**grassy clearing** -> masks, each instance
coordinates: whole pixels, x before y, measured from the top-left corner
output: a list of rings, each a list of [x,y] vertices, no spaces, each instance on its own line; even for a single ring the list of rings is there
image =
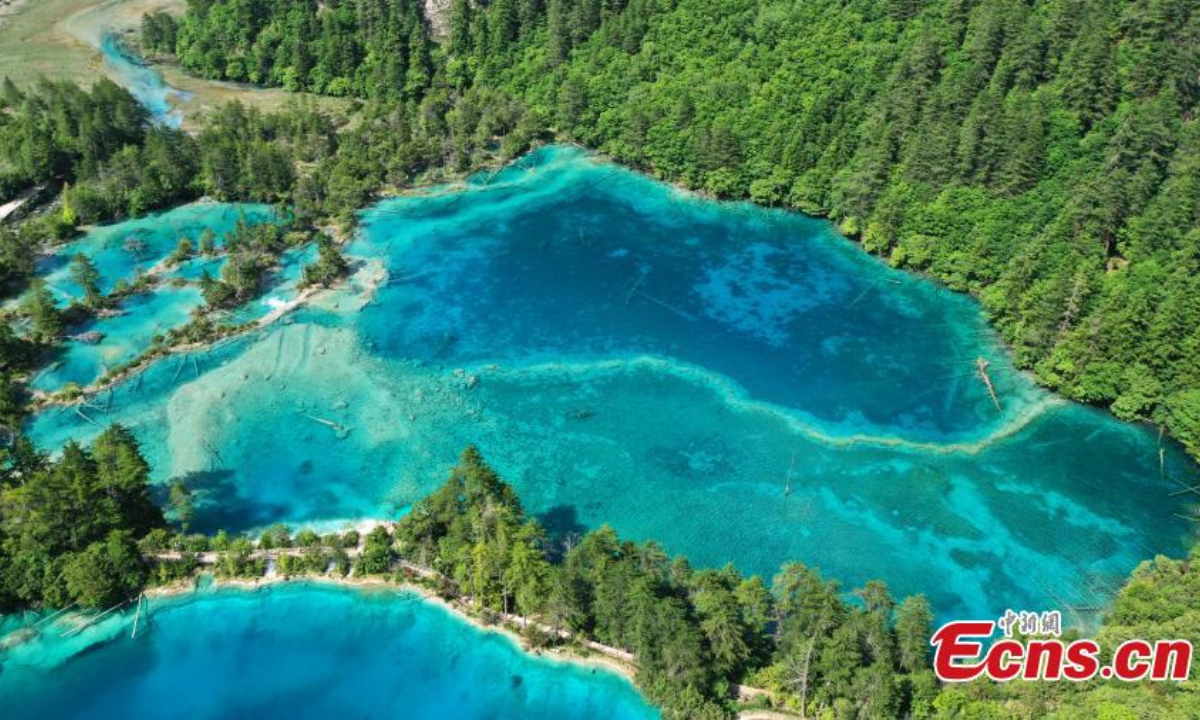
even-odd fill
[[[39,77],[66,78],[88,83],[95,79],[100,71],[100,59],[98,54],[68,32],[61,24],[74,14],[97,4],[95,0],[18,0],[17,4],[9,9],[0,21],[0,71],[22,86],[32,83]]]
[[[10,0],[11,4],[0,6],[0,76],[6,75],[19,85],[28,86],[41,77],[70,80],[88,86],[106,71],[97,47],[104,30],[137,35],[143,14],[157,10],[182,13],[185,0]],[[264,89],[230,83],[208,81],[189,76],[172,64],[154,63],[169,84],[191,95],[179,104],[186,128],[195,128],[206,111],[234,99],[267,111],[280,107],[297,94],[275,89]],[[317,98],[322,107],[341,114],[348,113],[349,101],[332,98]]]

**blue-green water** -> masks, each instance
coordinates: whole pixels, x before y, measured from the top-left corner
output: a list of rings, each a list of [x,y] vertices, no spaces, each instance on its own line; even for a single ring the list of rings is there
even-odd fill
[[[40,269],[51,289],[63,303],[82,298],[84,292],[71,278],[70,260],[77,254],[84,254],[92,260],[100,274],[100,290],[108,294],[120,280],[131,281],[140,273],[149,271],[168,257],[182,239],[188,238],[196,249],[203,231],[210,228],[215,234],[216,247],[220,247],[225,235],[233,229],[241,217],[248,224],[268,222],[274,215],[267,205],[200,202],[131,220],[95,227],[80,238],[59,247],[53,255],[43,260]],[[164,277],[181,277],[194,280],[206,269],[217,278],[220,265],[213,259],[197,258],[184,264],[174,271],[163,273]]]
[[[151,292],[138,294],[125,299],[121,304],[121,315],[98,319],[78,329],[78,333],[100,333],[104,336],[98,343],[75,340],[65,343],[64,351],[54,364],[36,376],[31,383],[32,387],[45,390],[55,390],[70,382],[85,386],[103,375],[109,368],[132,360],[149,347],[156,336],[186,323],[192,310],[203,303],[200,290],[192,284],[179,287],[167,285]]]
[[[290,584],[257,591],[221,590],[182,599],[155,601],[147,624],[140,621],[137,639],[130,639],[133,613],[117,618],[71,646],[54,638],[28,643],[0,657],[0,707],[5,718],[280,718],[338,717],[479,718],[569,717],[614,720],[657,717],[628,682],[610,672],[529,656],[504,636],[476,629],[448,612],[413,595],[386,591],[356,592],[327,586]],[[107,637],[107,643],[96,651],[81,652],[82,645]],[[47,636],[66,629],[52,624]],[[64,663],[64,652],[80,653]]]
[[[140,102],[147,108],[155,122],[171,127],[178,128],[182,123],[182,115],[171,103],[172,98],[186,99],[187,94],[167,84],[160,73],[145,64],[143,60],[122,46],[117,36],[111,33],[106,33],[101,36],[99,49],[105,65],[116,75],[119,82]]]
[[[97,421],[126,423],[139,435],[159,480],[181,478],[199,492],[198,525],[247,529],[275,522],[316,523],[392,514],[438,485],[464,445],[475,442],[557,536],[609,523],[627,537],[658,540],[702,566],[734,562],[745,571],[771,575],[782,561],[804,560],[850,587],[880,577],[899,595],[926,592],[942,616],[986,617],[1010,607],[1057,608],[1085,620],[1142,558],[1182,552],[1191,534],[1180,484],[1200,484],[1200,474],[1174,445],[1148,430],[1054,398],[1016,372],[972,301],[872,260],[822,221],[745,206],[705,202],[568,148],[549,148],[496,175],[381,203],[363,213],[363,231],[350,248],[359,270],[349,283],[274,325],[190,357],[169,357],[114,389]],[[32,437],[50,448],[97,431],[70,409],[44,411],[31,424]],[[998,411],[975,372],[975,358],[986,357],[1004,407]]]
[[[71,259],[79,253],[92,259],[99,273],[101,292],[111,292],[119,282],[133,282],[140,275],[154,269],[158,281],[146,290],[123,298],[116,308],[117,316],[99,318],[82,327],[72,329],[76,334],[99,333],[104,336],[98,343],[74,339],[63,343],[63,351],[31,381],[32,388],[54,392],[69,383],[85,386],[102,377],[111,367],[133,360],[150,346],[154,338],[189,321],[191,311],[203,303],[197,282],[205,272],[217,278],[227,258],[223,255],[193,258],[170,268],[161,265],[182,239],[188,238],[196,249],[202,231],[213,230],[217,250],[240,219],[250,225],[270,221],[274,215],[266,205],[253,204],[195,203],[145,217],[94,228],[41,261],[40,270],[61,306],[83,298],[83,289],[71,278]],[[277,303],[294,297],[302,263],[312,259],[316,250],[309,246],[286,253],[280,269],[269,278],[270,293],[235,312],[239,319],[248,320],[263,316]]]
[[[311,243],[301,247],[288,249],[280,258],[278,266],[265,281],[268,288],[262,295],[233,312],[234,318],[241,323],[260,319],[272,312],[280,309],[295,300],[299,292],[298,286],[303,277],[303,270],[305,266],[315,261],[318,256],[316,245]]]

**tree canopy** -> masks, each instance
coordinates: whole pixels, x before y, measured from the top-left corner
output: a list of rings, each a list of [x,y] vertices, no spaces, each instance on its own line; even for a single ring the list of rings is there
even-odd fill
[[[149,466],[141,455],[137,441],[127,429],[115,424],[99,436],[88,449],[69,442],[55,461],[23,448],[3,464],[0,480],[0,609],[26,604],[64,607],[74,601],[85,607],[100,607],[128,598],[143,586],[147,570],[134,541],[165,524],[161,512],[149,495]]]

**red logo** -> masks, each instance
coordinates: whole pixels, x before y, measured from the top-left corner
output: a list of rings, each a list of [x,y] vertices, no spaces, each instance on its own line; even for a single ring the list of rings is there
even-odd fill
[[[1005,628],[1005,636],[985,647],[998,626],[995,621],[953,621],[941,626],[930,639],[935,650],[934,667],[936,675],[944,682],[968,682],[983,676],[1000,683],[1013,680],[1084,681],[1098,676],[1128,681],[1187,681],[1190,671],[1193,649],[1189,640],[1129,640],[1117,647],[1109,664],[1101,664],[1099,645],[1092,639],[1081,639],[1065,642],[1056,637],[1020,639],[1012,637],[1012,624]]]

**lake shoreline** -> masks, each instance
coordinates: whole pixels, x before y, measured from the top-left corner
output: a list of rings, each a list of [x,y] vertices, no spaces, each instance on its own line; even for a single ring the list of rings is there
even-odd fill
[[[970,295],[952,290],[925,273],[890,266],[883,257],[867,252],[858,240],[844,232],[829,220],[790,208],[761,206],[748,200],[721,199],[703,190],[688,188],[680,182],[662,178],[650,167],[628,165],[610,156],[576,143],[538,142],[516,158],[505,160],[495,156],[464,171],[447,173],[440,171],[419,178],[411,187],[382,190],[376,194],[371,204],[357,212],[362,213],[392,199],[452,196],[490,189],[496,175],[508,168],[517,167],[521,158],[555,146],[571,147],[586,155],[589,160],[612,170],[629,172],[649,181],[665,185],[690,201],[723,205],[749,205],[760,211],[796,214],[830,223],[838,234],[877,264],[896,272],[925,280],[956,295]],[[174,355],[204,351],[268,326],[331,291],[344,286],[349,277],[330,287],[314,286],[302,290],[296,297],[256,320],[222,330],[209,339],[149,350],[120,371],[79,388],[77,394],[59,397],[56,393],[34,391],[30,408],[35,412],[58,407],[87,406],[89,399],[137,376],[159,360]],[[993,443],[1015,435],[1025,429],[1046,411],[1071,400],[1051,390],[1051,398],[1024,412],[987,434],[949,442],[911,440],[898,435],[867,435],[823,430],[801,419],[807,437],[830,447],[861,445],[969,456],[977,455]],[[365,280],[362,296],[369,302],[379,287],[388,284],[387,270],[380,275],[368,272],[372,258],[364,262],[350,277],[362,272]],[[1001,351],[1007,355],[1014,369],[1033,384],[1042,387],[1030,373],[1016,365],[1011,348],[987,321]],[[339,247],[346,247],[362,230],[356,226],[351,231],[331,233]],[[489,181],[474,187],[467,182],[472,176],[489,174]],[[157,212],[211,202],[207,197]],[[166,268],[164,259],[150,269],[151,276]]]
[[[94,397],[136,376],[147,369],[155,362],[169,356],[210,350],[224,342],[233,340],[254,330],[265,328],[306,305],[319,294],[342,287],[347,277],[330,286],[311,285],[300,290],[295,297],[276,306],[259,318],[235,325],[216,325],[213,336],[205,340],[182,343],[165,347],[150,347],[119,371],[96,380],[64,396],[62,387],[55,391],[33,390],[30,396],[30,409],[34,413],[56,407],[87,406],[89,397]],[[378,285],[387,279],[386,270],[382,275],[370,272],[369,262],[355,271],[362,271],[364,296],[368,297],[377,290]],[[164,282],[162,276],[175,268],[164,258],[143,275],[156,283]],[[202,200],[184,204],[170,209],[200,205],[211,201]],[[157,289],[153,286],[130,294],[146,293],[151,294]],[[187,322],[171,330],[187,327]],[[214,257],[225,255],[223,250]],[[184,284],[196,285],[193,280]]]
[[[423,601],[440,607],[458,619],[483,632],[495,633],[508,639],[522,652],[528,655],[557,662],[569,663],[589,668],[600,668],[616,674],[635,684],[636,666],[607,655],[586,653],[570,644],[546,650],[530,649],[517,631],[502,623],[490,623],[468,607],[458,602],[444,598],[426,586],[411,582],[396,582],[384,578],[366,577],[299,576],[287,577],[277,575],[271,577],[220,579],[214,578],[210,588],[200,589],[196,584],[196,578],[145,590],[146,597],[153,599],[184,599],[207,591],[225,589],[254,592],[278,586],[311,584],[338,588],[356,592],[368,592],[374,590],[390,590],[412,593]]]
[[[1030,474],[1032,481],[1043,475],[1045,487],[1067,491],[1067,501],[1052,495],[1055,505],[1075,512],[1078,523],[1115,521],[1102,526],[1113,534],[1125,533],[1128,513],[1176,501],[1142,504],[1120,500],[1099,500],[1081,490],[1077,501],[1073,492],[1092,483],[1097,473],[1054,472],[1049,464],[1055,456],[1041,449],[1065,439],[1080,447],[1100,436],[1089,428],[1104,425],[1099,417],[1086,418],[1083,412],[1044,413],[1045,405],[1025,407],[1025,379],[1012,374],[1012,390],[1002,388],[1008,416],[1014,419],[998,437],[1020,436],[1014,441],[994,443],[1000,450],[978,470],[962,465],[980,450],[955,442],[960,438],[932,431],[922,444],[882,440],[883,435],[921,433],[945,417],[952,432],[965,432],[1001,424],[990,405],[972,374],[971,357],[998,352],[990,337],[956,354],[962,343],[983,334],[983,322],[969,302],[961,299],[950,306],[950,295],[907,280],[893,292],[887,282],[901,275],[865,258],[823,222],[776,212],[722,212],[721,208],[700,206],[666,186],[652,187],[650,179],[573,148],[552,147],[543,154],[519,160],[497,176],[484,173],[461,185],[438,188],[416,188],[410,192],[435,197],[427,206],[423,197],[384,204],[363,214],[358,243],[349,249],[358,258],[381,258],[400,281],[421,269],[425,256],[403,254],[424,247],[417,240],[431,238],[427,252],[441,251],[432,239],[459,226],[445,207],[461,193],[472,220],[490,219],[494,213],[529,208],[529,218],[541,218],[549,207],[567,214],[589,207],[562,202],[568,189],[589,188],[603,181],[613,185],[611,201],[632,223],[659,210],[669,221],[652,227],[582,226],[577,218],[563,217],[542,226],[521,227],[527,236],[563,239],[553,248],[564,255],[563,268],[580,268],[601,252],[609,252],[603,275],[580,293],[580,308],[596,308],[597,318],[646,320],[645,328],[636,327],[648,337],[663,329],[667,339],[677,340],[689,364],[665,379],[666,372],[624,372],[629,366],[667,371],[666,363],[651,357],[639,362],[626,355],[607,361],[608,371],[596,372],[594,359],[604,353],[560,354],[536,348],[499,357],[504,364],[517,363],[517,368],[497,366],[495,382],[491,376],[468,379],[473,363],[490,361],[491,355],[470,355],[493,340],[481,330],[461,356],[441,356],[448,339],[464,333],[454,322],[429,319],[420,312],[390,315],[392,308],[364,313],[362,321],[345,312],[346,323],[320,313],[304,313],[295,332],[286,327],[248,336],[251,352],[242,354],[243,342],[231,344],[215,360],[240,363],[197,383],[171,378],[172,362],[155,365],[152,404],[143,416],[142,403],[131,397],[110,419],[166,418],[147,438],[155,454],[172,462],[172,472],[178,474],[215,464],[187,438],[217,430],[222,419],[266,429],[288,427],[296,415],[336,419],[337,441],[344,441],[338,454],[355,460],[332,459],[311,446],[335,441],[320,435],[301,430],[266,444],[266,449],[298,463],[258,467],[264,448],[228,430],[232,457],[216,460],[232,470],[233,478],[278,499],[279,507],[271,516],[285,520],[302,517],[321,518],[332,504],[341,513],[373,513],[387,497],[410,498],[412,489],[440,471],[435,457],[451,455],[446,427],[461,427],[464,420],[480,423],[462,431],[463,441],[480,441],[496,448],[513,446],[506,427],[530,390],[557,385],[573,389],[542,409],[518,444],[560,434],[559,425],[575,431],[565,441],[582,443],[590,437],[635,449],[620,463],[584,454],[594,465],[576,480],[558,484],[567,490],[550,490],[534,481],[556,474],[568,474],[557,457],[538,458],[539,465],[524,468],[521,452],[506,470],[523,475],[544,508],[556,502],[587,509],[584,528],[619,517],[643,537],[661,537],[712,564],[728,559],[729,548],[736,548],[752,571],[770,573],[781,557],[817,558],[857,579],[869,573],[897,578],[909,594],[925,587],[914,568],[923,562],[931,572],[948,572],[958,579],[954,588],[936,590],[939,602],[960,612],[963,607],[989,612],[988,599],[998,591],[994,582],[985,582],[980,567],[1005,554],[1026,550],[1041,537],[1012,534],[991,542],[972,537],[945,522],[982,522],[978,498],[995,501],[997,523],[1013,520],[1003,513],[1009,498],[1030,491],[1025,484],[999,482],[997,476],[1008,467]],[[758,402],[751,407],[745,396],[773,398],[773,387],[722,381],[726,378],[752,379],[749,371],[764,368],[781,370],[770,377],[790,378],[787,357],[775,363],[767,350],[760,366],[757,354],[745,368],[712,363],[719,349],[708,340],[691,340],[716,336],[688,331],[675,337],[676,328],[692,328],[670,314],[662,312],[653,297],[624,311],[637,268],[626,245],[655,259],[652,249],[677,241],[682,223],[693,222],[698,227],[696,244],[705,251],[703,232],[713,232],[712,256],[671,244],[673,254],[660,262],[681,262],[679,288],[666,283],[666,292],[695,292],[692,280],[713,267],[725,273],[713,287],[703,286],[698,305],[685,307],[691,312],[684,320],[726,325],[725,330],[740,331],[756,353],[786,319],[815,307],[835,318],[875,286],[885,290],[877,308],[857,311],[864,314],[885,312],[916,328],[936,328],[912,341],[913,352],[901,350],[892,365],[847,359],[847,370],[830,375],[840,383],[844,374],[849,399],[870,381],[886,393],[878,402],[927,414],[914,419],[875,412],[884,428],[876,433],[867,418],[840,419],[835,413],[817,414],[835,424],[835,432],[818,435],[792,421],[794,413],[762,412]],[[452,265],[446,279],[395,295],[410,303],[415,298],[430,308],[454,308],[461,297],[464,317],[489,317],[477,294],[463,292],[450,282],[473,276]],[[674,527],[654,511],[620,499],[628,485],[631,498],[659,492],[677,502],[680,492],[700,503],[697,515],[712,531],[703,533]],[[708,409],[676,432],[670,423],[662,423],[657,408],[640,405],[633,393],[643,387],[659,388],[670,401]],[[762,229],[762,242],[799,258],[794,275],[776,275],[777,269],[749,261],[739,232]],[[877,559],[850,566],[831,549],[840,543],[838,533],[849,543],[881,540],[906,563],[887,566]],[[1105,472],[1127,471],[1129,476],[1146,477],[1139,467],[1156,450],[1152,440],[1130,432],[1129,445],[1108,443],[1129,462],[1103,468]],[[710,453],[696,453],[693,436],[720,438],[730,427],[728,419],[764,440],[746,451],[716,445]],[[962,556],[933,543],[902,543],[900,538],[926,533],[932,538],[943,527],[955,528],[953,536],[982,557],[968,567]],[[821,327],[802,337],[814,367],[822,358],[817,354],[836,355],[840,346],[816,343],[824,336],[859,337],[832,323],[827,334]],[[222,401],[240,378],[247,381],[259,367],[272,369],[261,377],[272,385],[253,389],[259,405]],[[345,509],[338,498],[320,497],[307,477],[350,478]],[[77,431],[82,423],[68,410],[51,412],[41,426],[51,437]],[[649,441],[634,437],[615,419],[624,413],[642,419],[664,446],[651,449]],[[762,509],[760,529],[739,530],[745,522],[731,522],[731,530],[718,529],[731,515],[726,499],[747,516],[751,506]],[[1130,568],[1135,563],[1128,550],[1097,545],[1087,548],[1099,561]],[[349,465],[362,456],[363,462],[384,463],[399,480],[366,478]],[[913,381],[913,392],[942,393],[947,398],[920,402],[891,390],[899,376]],[[765,295],[745,304],[726,285],[761,282]],[[386,331],[411,326],[419,329],[404,347],[388,347]],[[530,298],[518,297],[533,307],[544,300],[547,276],[529,279]],[[287,492],[257,486],[258,479],[278,470],[282,483],[294,486]],[[1040,568],[1061,574],[1061,563],[1077,563],[1074,555],[1048,555]],[[532,240],[512,251],[521,263],[544,256]],[[783,392],[775,406],[795,407],[802,416],[810,398],[801,394],[795,403]],[[814,299],[796,308],[781,298],[786,288],[793,298],[810,288]],[[372,404],[367,386],[383,387],[395,403]],[[1036,442],[1038,468],[1014,449]],[[907,349],[906,339],[887,326],[878,336]],[[1091,608],[1094,590],[1079,581],[1080,606]],[[1025,590],[1019,578],[1013,578],[1013,596],[1039,597],[1037,589]],[[820,523],[809,522],[818,507],[833,509],[833,520]],[[620,227],[620,232],[595,249],[595,233]],[[776,539],[770,548],[744,540],[758,532]],[[324,296],[321,305],[345,306],[346,292]],[[910,489],[875,477],[903,481],[915,477],[923,481]],[[1171,526],[1152,536],[1174,545]],[[869,477],[855,461],[860,458],[880,471]],[[567,329],[572,318],[551,313],[549,319]],[[525,364],[526,357],[545,359],[546,371]],[[615,496],[606,502],[588,499],[602,493],[601,484]],[[1064,417],[1060,423],[1029,422],[1035,417]],[[341,350],[321,360],[332,339]],[[794,455],[800,455],[801,476],[793,477]],[[693,478],[701,478],[711,492],[703,496]],[[647,351],[679,356],[671,350],[651,346]],[[847,504],[846,495],[864,498],[862,505]],[[448,251],[458,251],[457,239],[445,240]],[[863,375],[858,365],[869,371],[882,364],[884,371]],[[1062,511],[1048,505],[1040,509],[1048,516]],[[496,292],[505,286],[503,273],[497,274]],[[942,369],[957,357],[956,373]],[[730,458],[739,458],[728,469],[720,466]],[[683,458],[664,465],[659,457]],[[662,481],[648,491],[647,479]],[[714,333],[723,328],[696,325]],[[596,343],[624,341],[601,337]],[[476,250],[468,238],[461,247]],[[588,425],[574,423],[600,416]],[[658,295],[679,304],[674,295]],[[854,483],[829,480],[843,476]],[[862,347],[872,347],[863,333]],[[648,247],[629,244],[636,238]],[[348,289],[357,297],[357,282]],[[902,510],[910,501],[914,507],[907,513]],[[870,523],[857,522],[858,516],[866,516]],[[350,426],[360,430],[348,438]],[[649,287],[651,295],[665,291]],[[935,456],[956,455],[943,461]],[[252,396],[235,393],[233,399]],[[1047,436],[1035,432],[1045,427]]]
[[[636,679],[638,668],[633,661],[613,656],[624,651],[604,646],[611,654],[601,651],[591,651],[578,645],[579,639],[569,636],[566,644],[546,649],[531,648],[515,626],[502,620],[493,623],[460,600],[446,598],[424,585],[414,582],[399,582],[381,577],[344,577],[304,575],[289,577],[276,575],[268,577],[219,579],[212,575],[212,584],[204,588],[197,587],[196,576],[167,585],[147,589],[144,594],[150,599],[190,601],[192,597],[207,592],[228,590],[251,593],[283,586],[312,586],[332,588],[363,594],[375,591],[389,591],[414,595],[421,601],[437,607],[480,632],[496,634],[506,639],[518,651],[530,657],[551,662],[572,665],[593,671],[600,670],[614,674],[629,682],[643,699],[650,703]],[[771,691],[745,685],[735,685],[730,688],[732,699],[745,702],[771,696]],[[745,709],[737,715],[744,720],[767,718],[790,718],[799,717],[781,709]]]

